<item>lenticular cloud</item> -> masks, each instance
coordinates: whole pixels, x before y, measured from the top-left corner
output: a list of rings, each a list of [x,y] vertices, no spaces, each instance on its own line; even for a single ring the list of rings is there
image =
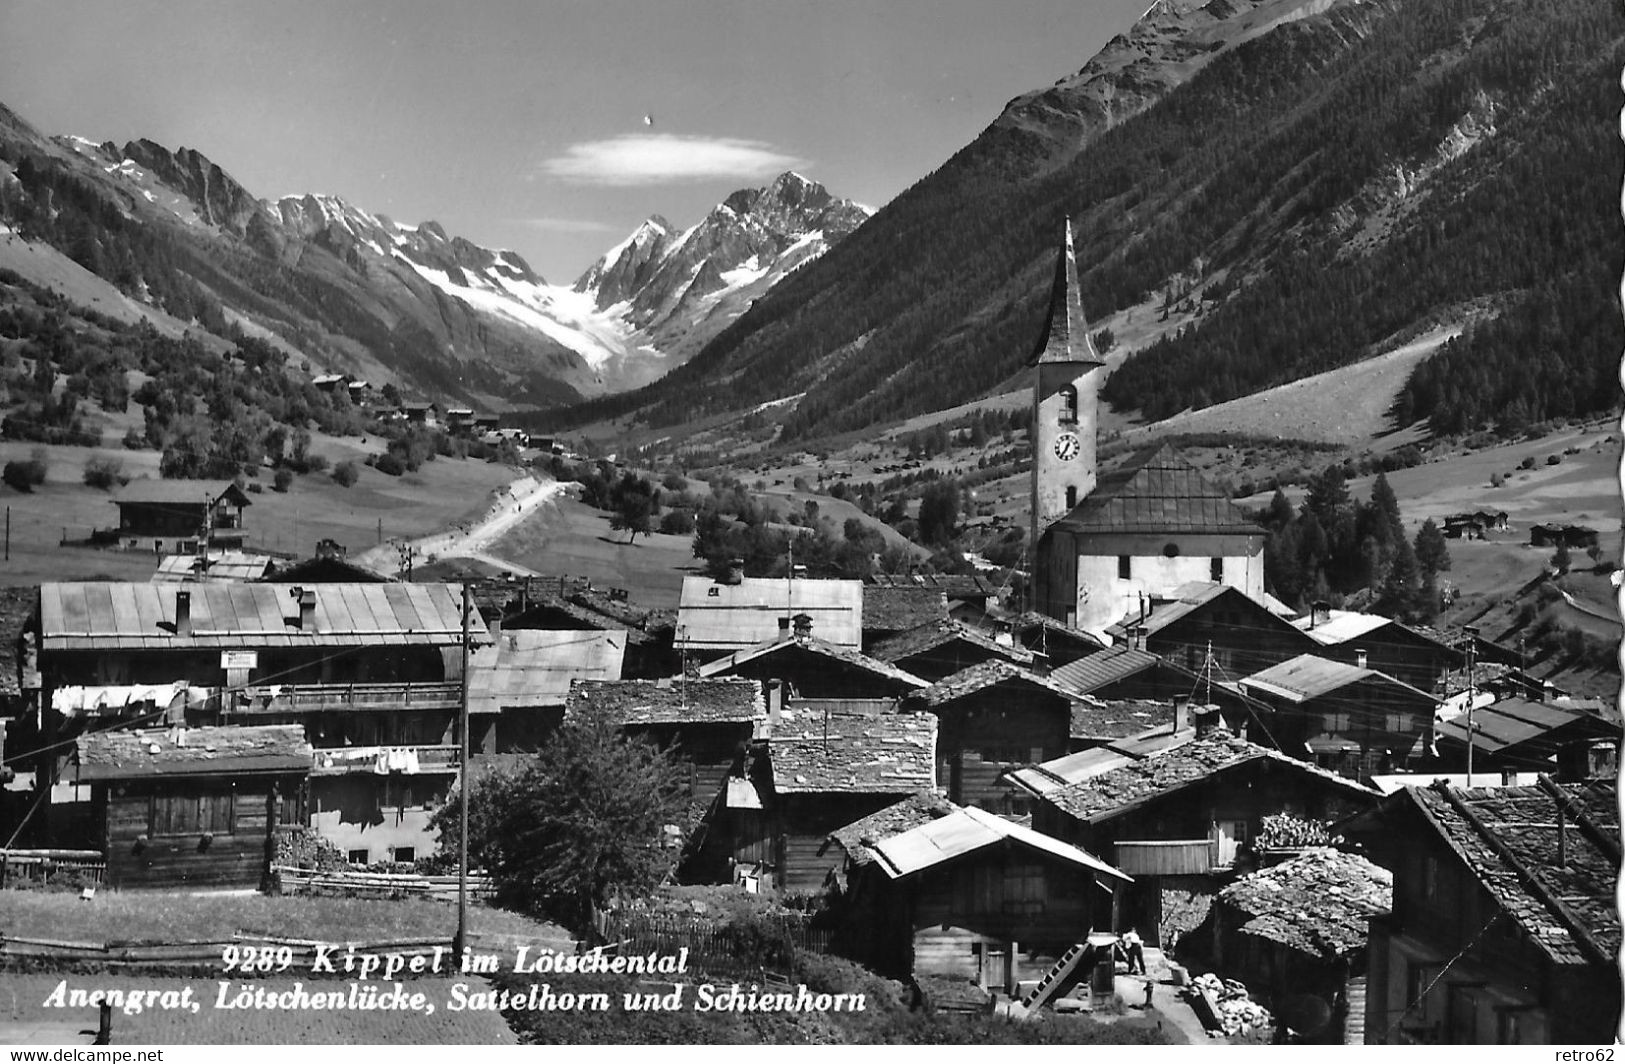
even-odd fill
[[[806,163],[763,142],[736,138],[688,136],[672,134],[629,134],[608,139],[575,144],[541,164],[540,173],[576,183],[625,186],[723,178],[752,178],[768,176]]]

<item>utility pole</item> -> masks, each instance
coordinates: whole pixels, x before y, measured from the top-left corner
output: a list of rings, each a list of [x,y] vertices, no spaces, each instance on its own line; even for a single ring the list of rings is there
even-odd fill
[[[457,930],[453,943],[454,963],[460,964],[467,941],[468,902],[469,814],[471,783],[469,768],[469,673],[471,654],[470,620],[471,604],[470,585],[465,582],[462,586],[460,707],[459,716],[459,780],[460,800],[459,819],[458,912]]]
[[[1475,669],[1476,643],[1479,630],[1476,626],[1465,626],[1464,631],[1468,634],[1467,657],[1468,672],[1467,731],[1467,788],[1473,786],[1474,734],[1474,711],[1476,699]]]

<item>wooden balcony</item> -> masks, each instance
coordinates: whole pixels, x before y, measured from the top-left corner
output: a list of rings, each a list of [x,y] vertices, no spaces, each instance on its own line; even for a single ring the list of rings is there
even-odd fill
[[[1199,875],[1209,873],[1216,865],[1215,847],[1211,840],[1204,838],[1185,840],[1120,841],[1115,844],[1115,865],[1122,871],[1132,876]]]
[[[313,752],[311,777],[320,777],[362,774],[371,775],[405,774],[410,775],[438,775],[455,774],[458,770],[460,748],[456,745],[417,745],[413,746],[383,746],[318,748]]]
[[[256,714],[297,714],[321,712],[355,712],[417,710],[454,710],[460,708],[461,684],[454,682],[336,684],[310,684],[249,687],[243,690],[241,699],[228,699],[223,709],[233,715]]]

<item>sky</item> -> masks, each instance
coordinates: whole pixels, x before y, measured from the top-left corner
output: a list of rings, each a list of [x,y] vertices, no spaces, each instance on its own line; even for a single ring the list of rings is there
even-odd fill
[[[1075,72],[1112,37],[1130,27],[1151,0],[467,0],[461,4],[382,0],[0,0],[0,101],[42,132],[124,143],[138,138],[201,151],[261,199],[308,192],[335,194],[362,208],[412,225],[431,219],[480,245],[517,250],[547,281],[569,283],[652,213],[687,227],[736,188],[758,187],[791,168],[842,196],[877,208],[936,168],[998,116],[1006,101]]]

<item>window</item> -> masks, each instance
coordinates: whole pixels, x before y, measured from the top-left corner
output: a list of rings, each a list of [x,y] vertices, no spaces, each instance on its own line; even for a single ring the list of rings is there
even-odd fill
[[[1118,556],[1118,578],[1126,580],[1131,578],[1131,556]]]
[[[1011,864],[1005,871],[1003,886],[1003,901],[1002,908],[1004,912],[1027,915],[1035,915],[1044,912],[1046,898],[1044,868],[1040,864]]]
[[[1405,1003],[1407,1010],[1404,1021],[1408,1024],[1426,1024],[1429,1020],[1429,1010],[1425,992],[1439,972],[1437,966],[1420,964],[1412,962],[1406,966]]]
[[[370,850],[364,849],[354,849],[347,851],[346,858],[349,863],[364,865],[370,863]]]
[[[1447,1038],[1450,1045],[1469,1045],[1477,1042],[1478,994],[1476,987],[1464,985],[1450,985],[1448,994]]]
[[[1351,713],[1323,713],[1323,727],[1329,733],[1345,733],[1349,731],[1351,726]]]
[[[426,796],[422,788],[415,788],[413,779],[392,776],[385,779],[380,803],[382,807],[400,809],[415,808],[422,805]]]
[[[1224,575],[1224,559],[1221,557],[1213,557],[1210,562],[1210,579],[1214,582],[1222,582]]]
[[[1392,733],[1399,733],[1407,730],[1410,718],[1407,714],[1390,712],[1386,714],[1386,730]]]
[[[1076,507],[1077,503],[1077,487],[1069,485],[1066,489],[1066,507],[1069,511]]]
[[[1078,394],[1076,388],[1071,385],[1065,385],[1059,391],[1061,405],[1058,419],[1060,423],[1067,424],[1077,423],[1078,415]]]
[[[394,847],[391,851],[391,860],[398,863],[410,863],[415,861],[415,847]]]
[[[234,793],[210,795],[160,795],[151,797],[149,807],[149,835],[232,834],[235,829]]]

